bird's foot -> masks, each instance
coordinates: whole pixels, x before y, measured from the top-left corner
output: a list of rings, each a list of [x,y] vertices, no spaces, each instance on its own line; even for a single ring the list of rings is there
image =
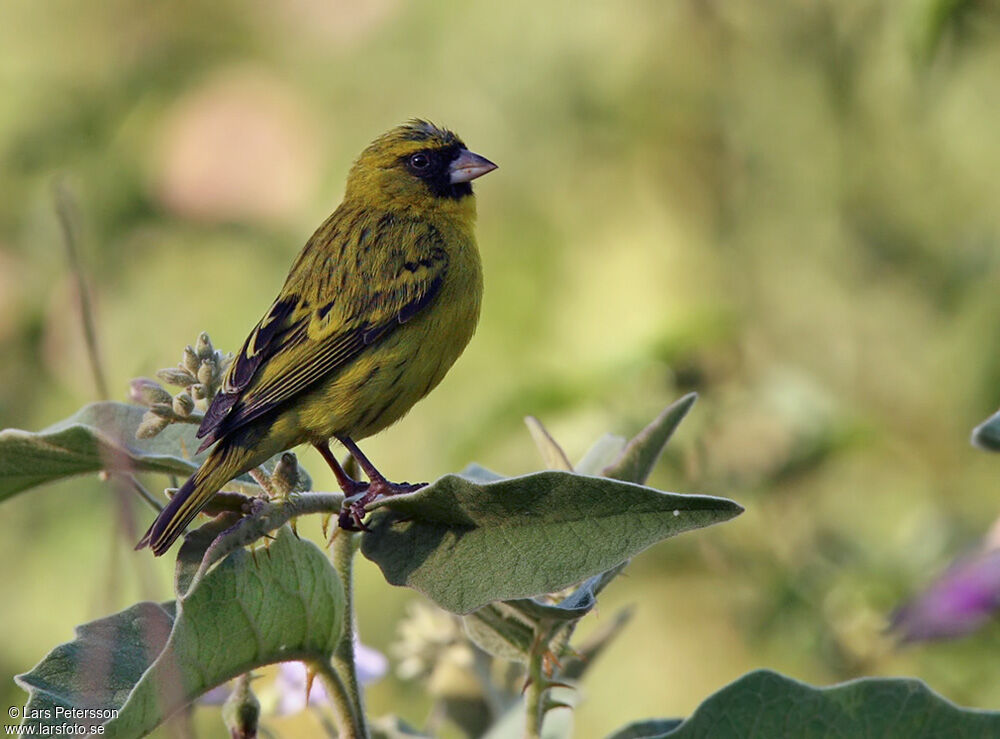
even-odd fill
[[[427,482],[414,484],[406,482],[398,483],[391,483],[384,479],[377,479],[369,483],[355,482],[360,496],[346,499],[339,515],[338,522],[340,527],[349,531],[370,531],[369,527],[364,523],[367,505],[379,498],[414,492],[426,486]]]

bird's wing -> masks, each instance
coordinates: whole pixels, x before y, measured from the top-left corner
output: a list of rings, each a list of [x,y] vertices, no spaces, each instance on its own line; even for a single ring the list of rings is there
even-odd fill
[[[413,223],[382,230],[371,250],[378,254],[370,259],[358,260],[339,255],[332,267],[327,259],[298,259],[278,299],[252,331],[227,372],[223,385],[211,404],[196,435],[204,439],[201,449],[293,398],[356,357],[433,302],[441,287],[449,261],[437,230],[429,226],[416,230]],[[310,274],[308,280],[297,279],[297,271],[328,269],[329,275]],[[315,285],[317,280],[328,287],[306,295],[307,285]]]

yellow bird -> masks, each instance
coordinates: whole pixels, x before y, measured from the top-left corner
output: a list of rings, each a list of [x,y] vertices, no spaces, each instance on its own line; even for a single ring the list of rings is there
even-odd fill
[[[492,162],[468,150],[454,133],[415,119],[380,136],[363,151],[349,172],[343,202],[312,236],[294,262],[281,291],[233,361],[197,432],[204,449],[215,444],[207,459],[172,498],[137,545],[162,555],[221,486],[284,450],[304,442],[314,445],[332,468],[346,496],[364,495],[341,513],[341,526],[362,529],[365,506],[377,496],[412,490],[416,486],[388,483],[354,443],[391,425],[439,383],[471,339],[478,322],[483,285],[481,262],[474,234],[476,210],[471,181],[497,168]],[[367,484],[347,476],[328,446],[331,438],[339,439],[370,480]]]

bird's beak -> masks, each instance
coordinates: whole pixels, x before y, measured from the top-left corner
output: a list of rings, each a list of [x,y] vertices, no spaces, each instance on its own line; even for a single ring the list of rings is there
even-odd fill
[[[485,158],[466,149],[462,149],[456,159],[452,161],[449,167],[450,183],[455,184],[468,182],[497,169],[497,165]]]

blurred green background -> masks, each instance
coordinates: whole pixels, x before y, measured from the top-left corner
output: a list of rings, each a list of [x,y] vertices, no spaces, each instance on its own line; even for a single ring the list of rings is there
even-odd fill
[[[174,364],[202,329],[224,350],[235,350],[276,293],[295,252],[340,199],[348,165],[370,138],[413,115],[447,125],[502,168],[477,185],[487,292],[478,335],[444,383],[401,423],[363,446],[393,479],[431,479],[474,460],[510,475],[541,466],[521,417],[537,414],[574,459],[603,431],[632,434],[683,391],[702,394],[651,482],[664,489],[727,495],[748,508],[734,523],[667,542],[642,555],[607,592],[584,632],[634,603],[634,621],[589,674],[577,715],[577,736],[600,737],[632,718],[688,715],[706,695],[748,670],[767,666],[819,684],[866,675],[915,675],[960,704],[997,708],[998,627],[954,643],[898,649],[884,632],[888,612],[984,535],[998,511],[999,460],[968,446],[968,431],[1000,405],[1000,43],[1000,13],[991,2],[836,0],[450,3],[329,0],[186,0],[158,3],[7,0],[0,30],[0,424],[36,430],[97,397],[81,334],[74,287],[52,206],[52,183],[63,176],[79,198],[83,258],[96,301],[99,339],[114,398],[125,399],[128,379]],[[0,699],[11,705],[24,699],[8,676],[26,671],[79,623],[170,592],[169,563],[130,550],[150,515],[136,504],[131,515],[98,479],[79,479],[17,497],[2,507],[0,550],[5,585],[0,613]],[[362,639],[386,653],[413,593],[386,585],[372,565],[359,567],[359,614]],[[419,685],[389,675],[367,693],[372,715],[394,712],[419,725],[431,706]],[[313,717],[271,721],[280,736],[312,735]],[[299,456],[323,490],[335,485],[314,451]],[[216,713],[199,708],[201,736],[225,735]]]

